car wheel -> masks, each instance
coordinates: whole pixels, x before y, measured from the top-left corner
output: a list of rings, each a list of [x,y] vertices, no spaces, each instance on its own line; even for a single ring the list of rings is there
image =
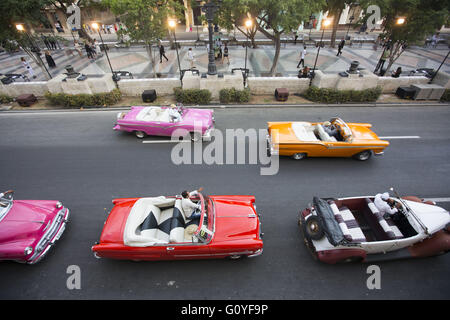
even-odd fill
[[[355,159],[361,161],[365,161],[371,158],[372,154],[372,153],[370,150],[366,150],[359,153],[354,156]]]
[[[146,135],[146,133],[142,131],[136,131],[134,132],[136,137],[140,139],[143,139]]]
[[[310,239],[315,240],[320,240],[324,235],[324,230],[319,220],[316,216],[311,216],[311,217],[307,219],[304,225],[305,231],[305,233]]]
[[[196,142],[201,141],[202,137],[202,134],[199,132],[192,132],[191,134],[190,132],[192,142]]]
[[[292,158],[296,160],[300,160],[306,158],[306,153],[297,153],[293,155],[292,154]]]

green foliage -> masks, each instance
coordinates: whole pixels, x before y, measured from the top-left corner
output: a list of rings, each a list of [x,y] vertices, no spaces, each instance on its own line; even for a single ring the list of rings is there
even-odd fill
[[[220,102],[223,103],[245,103],[250,101],[250,91],[248,88],[243,90],[237,90],[234,88],[230,88],[232,89],[224,89],[220,90],[219,94]]]
[[[337,103],[360,102],[373,102],[377,101],[382,91],[380,87],[362,90],[340,90],[324,88],[319,88],[312,86],[307,91],[305,95],[307,99],[315,102],[328,103]]]
[[[440,100],[440,101],[445,102],[450,102],[450,89],[446,89]]]
[[[205,89],[188,89],[184,90],[180,88],[174,88],[174,92],[177,103],[178,102],[185,104],[194,104],[205,105],[210,103],[211,99],[211,93],[209,90]]]
[[[45,97],[51,105],[64,107],[65,108],[79,108],[89,106],[107,106],[112,105],[120,101],[122,97],[121,93],[117,88],[108,93],[99,93],[90,95],[88,94],[82,94],[72,95],[63,93],[59,93],[53,94],[49,92],[45,93]]]
[[[3,104],[12,102],[14,100],[13,98],[9,96],[4,94],[0,94],[0,104]]]
[[[147,44],[154,42],[166,36],[168,28],[168,21],[169,17],[181,17],[181,12],[182,8],[181,4],[173,0],[103,0],[102,3],[112,10],[112,12],[120,17],[121,21],[126,27],[119,35],[128,35],[132,41],[143,41]]]

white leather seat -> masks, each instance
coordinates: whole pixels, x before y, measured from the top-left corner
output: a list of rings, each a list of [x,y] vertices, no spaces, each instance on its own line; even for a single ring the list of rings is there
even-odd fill
[[[348,241],[353,242],[366,242],[367,240],[359,225],[351,211],[347,208],[343,206],[340,210],[333,200],[329,203],[341,230],[343,232],[344,236]]]

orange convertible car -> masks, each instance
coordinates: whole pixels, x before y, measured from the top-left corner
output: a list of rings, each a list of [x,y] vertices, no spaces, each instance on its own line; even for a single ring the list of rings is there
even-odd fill
[[[339,118],[333,118],[329,121],[334,128],[337,134],[330,136],[324,126],[325,122],[309,123],[311,122],[268,122],[268,151],[269,155],[276,154],[283,156],[290,156],[297,160],[307,157],[352,157],[358,160],[363,161],[368,160],[372,155],[382,155],[385,148],[389,145],[388,141],[380,140],[376,134],[371,130],[371,124],[365,123],[347,123]]]

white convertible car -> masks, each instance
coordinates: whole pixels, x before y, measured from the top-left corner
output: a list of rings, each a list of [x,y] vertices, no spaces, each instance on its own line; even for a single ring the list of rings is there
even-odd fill
[[[301,212],[298,221],[302,231],[305,243],[315,258],[323,262],[333,264],[338,262],[357,261],[369,262],[407,258],[425,257],[442,254],[448,252],[450,248],[450,216],[449,212],[430,201],[425,201],[416,197],[397,197],[393,200],[401,204],[400,213],[400,218],[394,222],[391,218],[385,219],[373,204],[374,197],[357,197],[334,199],[322,199],[314,196],[313,204]]]

